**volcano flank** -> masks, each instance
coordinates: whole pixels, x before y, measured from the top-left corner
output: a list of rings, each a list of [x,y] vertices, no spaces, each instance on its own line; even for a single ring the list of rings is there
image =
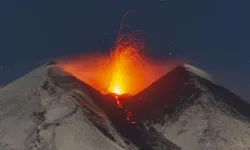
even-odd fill
[[[214,150],[241,150],[250,148],[250,141],[249,137],[250,131],[249,111],[250,105],[240,98],[223,87],[218,85],[203,71],[190,65],[185,64],[178,66],[136,94],[132,95],[125,94],[121,95],[120,94],[104,93],[84,82],[57,65],[57,62],[52,62],[35,70],[1,89],[0,94],[0,108],[1,112],[0,117],[0,149],[12,149],[25,150],[29,149],[62,150],[75,149],[73,150],[92,149],[120,149],[165,150],[199,150],[203,149]],[[133,87],[133,82],[130,82],[126,84]]]

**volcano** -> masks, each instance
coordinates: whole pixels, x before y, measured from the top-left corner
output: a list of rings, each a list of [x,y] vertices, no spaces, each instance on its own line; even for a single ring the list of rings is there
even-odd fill
[[[186,64],[177,67],[162,77],[140,92],[132,96],[128,95],[122,97],[112,94],[104,94],[65,71],[56,65],[56,62],[51,62],[31,72],[1,89],[0,94],[0,149],[7,150],[67,150],[71,149],[78,150],[104,149],[111,150],[131,149],[154,150],[198,150],[202,149],[221,150],[233,150],[250,149],[250,124],[249,120],[250,114],[250,105],[246,102],[226,89],[218,85],[205,73],[197,68]],[[128,120],[128,113],[132,117]],[[131,118],[135,123],[131,123]],[[132,87],[134,83],[130,83]]]

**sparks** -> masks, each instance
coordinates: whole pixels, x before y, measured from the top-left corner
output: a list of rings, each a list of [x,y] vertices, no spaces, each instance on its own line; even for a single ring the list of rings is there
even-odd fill
[[[109,59],[109,64],[108,65],[111,69],[112,75],[109,87],[109,92],[115,93],[118,94],[124,94],[128,92],[131,87],[129,84],[134,81],[132,80],[135,78],[139,75],[138,69],[145,61],[143,58],[143,53],[146,49],[146,47],[143,41],[144,40],[139,39],[139,34],[140,36],[141,31],[138,30],[134,32],[127,34],[129,33],[123,33],[126,29],[133,30],[127,26],[123,25],[122,26],[123,20],[124,18],[123,18],[121,23],[119,33],[118,31],[118,36],[114,45],[111,50],[111,53]],[[128,14],[125,14],[125,17]],[[137,80],[139,81],[138,77]]]

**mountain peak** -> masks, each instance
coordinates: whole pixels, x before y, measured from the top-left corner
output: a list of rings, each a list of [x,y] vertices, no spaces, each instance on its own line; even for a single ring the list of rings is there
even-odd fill
[[[129,100],[123,104],[127,109],[131,111],[136,118],[138,118],[148,126],[154,127],[157,131],[162,133],[171,141],[179,146],[183,149],[219,149],[223,150],[232,149],[240,149],[249,148],[250,140],[247,140],[243,137],[247,137],[250,132],[250,104],[240,98],[225,88],[215,84],[209,75],[203,71],[191,65],[185,64],[177,67],[134,96]],[[244,144],[238,145],[243,138],[245,142]]]
[[[200,77],[210,81],[214,83],[214,81],[211,75],[210,75],[205,71],[201,69],[196,67],[189,64],[183,64],[182,66],[188,71],[191,73],[196,74],[194,75],[200,76]]]

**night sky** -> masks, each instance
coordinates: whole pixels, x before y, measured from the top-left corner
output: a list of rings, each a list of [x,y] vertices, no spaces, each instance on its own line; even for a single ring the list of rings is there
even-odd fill
[[[11,0],[0,0],[0,7],[0,85],[5,85],[43,64],[58,57],[81,53],[97,51],[108,51],[114,42],[122,18],[125,13],[130,10],[136,11],[130,14],[126,17],[125,22],[134,29],[140,29],[144,31],[150,49],[149,54],[155,57],[184,58],[192,64],[209,72],[215,79],[220,84],[226,87],[244,99],[250,102],[250,93],[249,95],[250,84],[250,0],[228,0],[224,1],[212,0],[194,0],[190,1],[184,0],[164,0],[162,3],[161,0],[88,0],[69,1],[63,0],[58,1],[28,0],[17,1]]]

